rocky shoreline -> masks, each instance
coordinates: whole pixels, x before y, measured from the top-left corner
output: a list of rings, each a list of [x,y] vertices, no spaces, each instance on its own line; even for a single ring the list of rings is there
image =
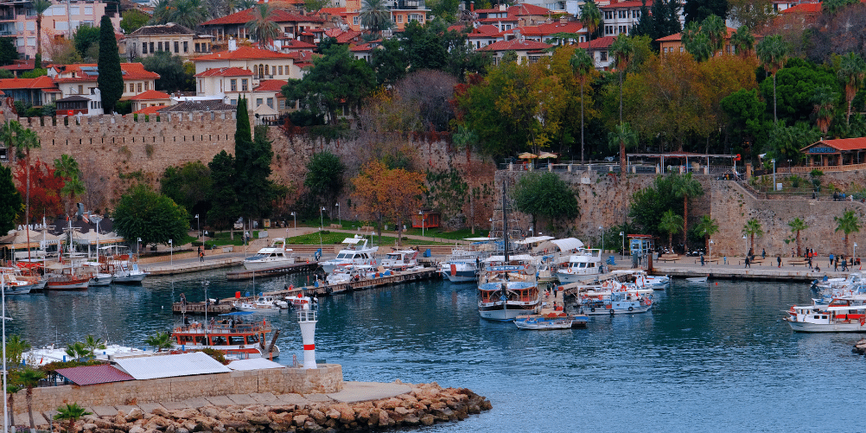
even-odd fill
[[[463,420],[470,416],[492,408],[491,402],[468,389],[443,388],[435,383],[408,385],[412,389],[408,393],[386,399],[355,403],[324,402],[301,405],[293,404],[269,406],[260,405],[219,407],[211,405],[195,409],[170,410],[159,408],[148,414],[136,407],[127,413],[120,411],[114,416],[87,415],[77,422],[74,431],[98,433],[187,433],[201,431],[210,431],[222,433],[287,432],[333,432],[383,430],[400,427],[427,426],[437,423]]]

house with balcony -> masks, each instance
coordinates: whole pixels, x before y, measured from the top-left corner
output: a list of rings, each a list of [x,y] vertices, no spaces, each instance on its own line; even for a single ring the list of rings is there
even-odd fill
[[[60,93],[52,79],[46,76],[28,79],[20,78],[0,79],[0,90],[4,93],[6,97],[11,97],[15,102],[19,101],[27,105],[31,105],[35,107],[40,107],[46,104],[51,104],[58,98]]]
[[[491,53],[494,64],[499,64],[505,54],[510,51],[516,54],[518,63],[535,63],[544,56],[550,56],[551,52],[544,51],[553,46],[542,42],[528,40],[520,36],[513,39],[497,42],[478,49],[479,52],[487,52]]]
[[[279,39],[297,39],[312,44],[320,43],[312,29],[322,29],[326,21],[318,15],[312,15],[293,13],[283,9],[272,9],[272,19],[280,28],[283,34]],[[245,25],[254,19],[255,8],[251,8],[202,23],[201,27],[204,32],[214,37],[215,41],[225,41],[229,39],[241,40],[249,40],[250,36]]]
[[[132,105],[132,111],[135,112],[149,107],[166,106],[170,104],[172,98],[166,93],[155,90],[150,90],[130,98]]]
[[[389,10],[394,31],[402,31],[409,22],[414,21],[424,24],[427,22],[427,16],[431,10],[427,8],[424,0],[386,0],[385,3]],[[362,31],[360,15],[362,0],[346,0],[345,12],[339,14],[346,20],[347,27],[355,31]]]
[[[660,53],[663,55],[669,53],[679,52],[682,53],[687,51],[683,45],[682,40],[682,33],[678,33],[655,40],[659,43],[660,49]],[[736,49],[731,42],[731,37],[736,31],[736,29],[730,27],[726,27],[727,32],[725,38],[722,49],[715,53],[715,55],[721,55],[725,54],[730,55],[737,54]],[[763,36],[755,35],[756,44]]]
[[[56,108],[55,115],[59,117],[68,116],[96,116],[104,114],[101,98],[101,94],[99,89],[93,89],[92,93],[84,95],[73,95],[63,98],[55,100]]]
[[[578,47],[585,49],[590,55],[597,70],[609,70],[614,62],[614,58],[610,53],[610,48],[616,38],[612,36],[607,36],[596,39],[593,39],[589,42],[583,42],[578,44]]]
[[[64,98],[73,95],[88,95],[93,94],[93,90],[97,89],[98,69],[97,64],[74,64],[72,65],[55,65],[48,69],[48,75],[56,84]],[[155,89],[155,80],[159,78],[158,74],[145,70],[141,63],[121,63],[121,68],[124,85],[124,91],[120,99],[124,101],[145,92]]]
[[[518,17],[510,15],[505,5],[503,4],[496,8],[475,10],[474,13],[476,14],[477,18],[475,22],[480,26],[484,26],[491,25],[497,28],[501,32],[509,31],[519,26],[519,21]]]
[[[213,37],[209,35],[199,35],[195,32],[183,26],[173,23],[162,25],[143,26],[125,37],[123,41],[125,45],[125,53],[128,60],[151,56],[160,51],[164,51],[188,60],[193,57],[211,53],[212,41]]]
[[[56,37],[70,38],[71,34],[81,25],[98,26],[102,16],[108,14],[115,28],[119,28],[121,17],[115,11],[113,6],[109,8],[106,2],[94,0],[72,0],[68,1],[51,0],[52,5],[43,13],[42,26],[42,43],[44,48],[46,43]],[[36,13],[30,0],[0,0],[0,36],[10,36],[15,38],[15,44],[20,55],[25,59],[33,59],[37,51]],[[48,55],[43,48],[43,57],[48,58]]]
[[[615,37],[621,34],[629,35],[632,27],[636,25],[641,16],[641,11],[643,4],[642,0],[611,0],[607,5],[599,5],[599,8],[602,13],[603,29],[602,36],[611,36]],[[678,11],[678,17],[681,27],[685,25],[685,17],[681,6]],[[653,4],[653,0],[646,0],[647,11],[649,11]]]

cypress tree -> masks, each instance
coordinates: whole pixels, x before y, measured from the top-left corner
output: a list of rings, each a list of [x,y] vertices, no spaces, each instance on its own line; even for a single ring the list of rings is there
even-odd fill
[[[102,104],[105,113],[110,113],[114,111],[116,104],[123,94],[124,85],[117,43],[114,28],[109,17],[105,14],[100,21],[100,30],[98,68],[99,75],[97,81],[98,87],[101,93]]]
[[[247,148],[252,142],[252,132],[250,124],[247,106],[247,100],[242,96],[238,101],[238,105],[236,115],[235,151],[236,158],[239,158],[239,148],[245,144]]]

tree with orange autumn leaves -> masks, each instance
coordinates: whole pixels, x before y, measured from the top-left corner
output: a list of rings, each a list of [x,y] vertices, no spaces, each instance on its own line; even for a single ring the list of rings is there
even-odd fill
[[[30,166],[30,200],[31,214],[38,218],[43,215],[52,219],[56,216],[65,213],[60,192],[65,184],[64,179],[55,176],[55,169],[37,158]],[[27,175],[26,171],[27,159],[19,159],[15,164],[14,179],[18,190],[23,197],[26,191]]]
[[[410,171],[400,168],[390,168],[380,161],[375,160],[365,164],[358,175],[351,181],[354,188],[352,195],[359,203],[358,207],[359,211],[366,213],[375,221],[380,243],[383,224],[387,221],[395,223],[397,227],[398,244],[402,245],[402,230],[403,224],[411,221],[411,217],[420,210],[422,196],[426,191],[424,173]]]

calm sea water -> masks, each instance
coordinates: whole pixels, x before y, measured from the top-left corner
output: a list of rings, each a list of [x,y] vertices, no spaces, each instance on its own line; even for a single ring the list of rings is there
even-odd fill
[[[832,334],[828,335],[794,334],[780,318],[791,304],[808,302],[810,294],[807,284],[736,282],[721,281],[702,286],[676,284],[665,292],[657,292],[654,310],[644,315],[591,318],[588,329],[543,332],[519,331],[511,324],[484,322],[476,314],[474,285],[434,281],[322,298],[316,340],[318,362],[341,363],[346,381],[374,381],[437,382],[443,386],[468,388],[492,400],[493,410],[461,422],[424,428],[431,432],[471,432],[524,431],[528,432],[631,431],[752,432],[862,430],[862,402],[866,400],[866,359],[850,352],[859,335]],[[224,297],[305,282],[307,277],[237,283],[224,281],[224,270],[185,276],[148,278],[142,286],[112,286],[79,293],[50,293],[6,298],[10,321],[8,333],[21,335],[33,345],[72,342],[91,334],[118,343],[143,347],[144,338],[168,329],[180,319],[171,314],[170,303],[182,293],[191,301],[204,299],[201,280],[210,280],[209,297]],[[283,351],[282,363],[291,363],[293,353],[303,360],[300,333],[291,313],[266,313],[282,332],[278,342]]]

